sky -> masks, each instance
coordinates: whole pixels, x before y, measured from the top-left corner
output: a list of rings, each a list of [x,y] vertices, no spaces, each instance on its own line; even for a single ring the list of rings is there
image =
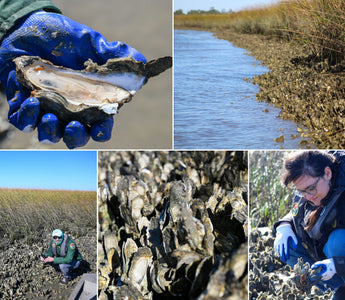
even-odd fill
[[[184,14],[193,9],[208,10],[213,7],[217,10],[222,11],[224,8],[227,12],[231,9],[233,11],[238,11],[247,8],[265,5],[273,4],[279,2],[278,0],[220,0],[207,0],[209,1],[203,0],[174,0],[174,11],[179,9],[183,9]]]
[[[0,188],[16,188],[74,190],[93,191],[97,190],[97,151],[0,151]]]

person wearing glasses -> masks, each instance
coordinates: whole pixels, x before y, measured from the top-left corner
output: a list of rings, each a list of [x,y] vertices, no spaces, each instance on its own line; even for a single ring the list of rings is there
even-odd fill
[[[289,154],[285,160],[281,176],[282,183],[287,187],[294,186],[296,194],[290,213],[274,224],[274,230],[276,234],[274,245],[275,250],[282,260],[292,267],[297,263],[299,257],[303,257],[303,262],[309,262],[312,269],[321,267],[316,277],[316,284],[323,292],[330,288],[334,291],[332,299],[345,299],[345,169],[345,151],[296,151]]]
[[[65,234],[59,229],[55,229],[52,233],[53,238],[50,243],[49,250],[40,257],[41,261],[49,264],[55,268],[58,272],[58,266],[63,275],[63,277],[60,282],[62,284],[67,284],[72,278],[71,274],[71,270],[79,267],[82,260],[82,257],[77,247],[75,242],[65,233]]]

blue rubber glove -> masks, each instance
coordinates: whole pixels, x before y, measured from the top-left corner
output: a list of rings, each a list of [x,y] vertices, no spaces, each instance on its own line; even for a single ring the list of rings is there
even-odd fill
[[[285,263],[289,258],[290,257],[289,248],[290,242],[293,249],[297,249],[298,240],[290,225],[289,224],[285,224],[277,227],[276,232],[277,230],[276,237],[276,238],[274,242],[274,248],[276,252]]]
[[[331,257],[330,259],[327,259],[320,261],[315,262],[311,267],[311,269],[315,269],[319,267],[321,267],[321,269],[319,273],[315,276],[321,276],[321,280],[326,281],[331,279],[336,273],[336,271],[334,261]]]
[[[109,58],[123,57],[131,55],[134,59],[146,63],[145,57],[135,49],[119,41],[108,43],[101,34],[62,15],[40,11],[32,14],[18,24],[6,35],[1,44],[0,51],[0,81],[5,88],[9,105],[9,122],[22,131],[32,131],[37,127],[39,141],[45,143],[57,143],[62,137],[68,148],[83,147],[91,137],[96,141],[106,141],[110,139],[113,125],[113,118],[94,124],[91,129],[87,129],[84,125],[76,121],[72,121],[63,129],[57,117],[52,114],[40,115],[40,105],[38,100],[30,96],[29,92],[17,82],[15,67],[13,60],[17,56],[28,55],[38,56],[50,61],[54,64],[78,70],[84,69],[84,62],[90,59],[99,64],[104,64]]]

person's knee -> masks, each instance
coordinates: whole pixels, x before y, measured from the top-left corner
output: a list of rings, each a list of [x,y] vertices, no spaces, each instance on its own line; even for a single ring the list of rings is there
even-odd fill
[[[345,256],[345,229],[336,229],[330,234],[326,244],[325,245],[323,249],[324,254],[329,258],[334,257],[341,256]]]
[[[64,272],[68,272],[71,267],[69,264],[59,264],[60,269],[64,274]]]

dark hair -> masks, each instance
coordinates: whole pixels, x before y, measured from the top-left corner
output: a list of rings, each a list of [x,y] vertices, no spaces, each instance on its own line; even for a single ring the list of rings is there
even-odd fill
[[[328,167],[332,170],[332,175],[331,182],[335,181],[336,163],[336,158],[331,154],[324,151],[319,151],[315,150],[313,151],[295,151],[288,155],[285,160],[283,169],[281,175],[281,180],[284,185],[288,187],[290,183],[294,181],[303,175],[308,175],[312,177],[322,177],[325,173],[325,168]],[[309,216],[305,230],[310,231],[315,224],[323,209],[324,201],[327,201],[327,197],[321,201],[321,205]]]
[[[333,174],[335,165],[334,163],[336,159],[333,155],[323,151],[312,150],[314,151],[295,151],[288,155],[285,160],[283,169],[281,175],[281,181],[285,186],[289,186],[289,184],[297,179],[303,175],[308,175],[312,177],[319,177],[324,175],[326,166],[331,168]]]

